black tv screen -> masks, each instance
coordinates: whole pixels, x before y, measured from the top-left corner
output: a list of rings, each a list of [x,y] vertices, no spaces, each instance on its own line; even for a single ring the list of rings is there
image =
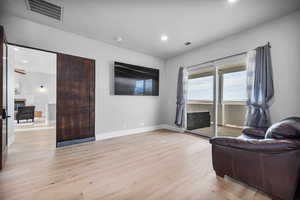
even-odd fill
[[[115,95],[128,95],[151,96],[159,96],[159,70],[157,69],[149,68],[128,64],[118,62],[114,62],[114,85]]]

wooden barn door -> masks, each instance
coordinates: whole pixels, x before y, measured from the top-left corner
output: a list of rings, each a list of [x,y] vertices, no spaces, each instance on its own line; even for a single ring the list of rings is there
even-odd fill
[[[56,146],[58,147],[90,141],[95,141],[95,60],[94,60],[57,53],[57,126],[56,135],[57,141]]]
[[[7,156],[8,138],[8,134],[7,124],[8,122],[7,117],[8,119],[7,112],[7,46],[5,38],[4,29],[1,25],[0,27],[0,46],[1,44],[0,51],[0,118],[1,116],[0,125],[0,170],[4,168],[5,162]]]

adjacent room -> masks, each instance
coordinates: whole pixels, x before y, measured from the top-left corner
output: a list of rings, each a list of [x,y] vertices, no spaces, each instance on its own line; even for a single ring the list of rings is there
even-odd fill
[[[14,125],[15,131],[20,131],[55,128],[56,118],[56,54],[36,50],[9,45],[8,50],[9,60],[8,67],[13,69],[14,71],[12,84],[14,85],[14,98],[13,96],[14,104]]]
[[[300,200],[300,38],[300,0],[90,0],[86,1],[48,0],[1,0],[0,6],[0,200],[118,200]]]

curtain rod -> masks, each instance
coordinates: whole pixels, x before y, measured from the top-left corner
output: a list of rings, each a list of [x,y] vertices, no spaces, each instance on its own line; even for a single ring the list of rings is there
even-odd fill
[[[211,60],[201,63],[185,67],[189,69],[197,66],[207,64],[216,62],[222,60],[234,57],[243,55],[248,53],[248,51],[245,51],[243,52],[231,55],[216,59]],[[267,45],[271,48],[270,42],[268,42]]]

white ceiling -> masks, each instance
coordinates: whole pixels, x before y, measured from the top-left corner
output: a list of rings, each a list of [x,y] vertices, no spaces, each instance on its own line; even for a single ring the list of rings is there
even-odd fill
[[[46,0],[50,2],[58,2],[64,6],[63,22],[58,22],[27,10],[25,0],[2,0],[2,8],[7,12],[14,15],[70,32],[76,33],[87,37],[137,51],[164,58],[168,58],[233,34],[282,16],[300,9],[300,0],[240,0],[234,4],[227,3],[227,0]],[[166,43],[159,40],[162,34],[168,35],[169,39]],[[122,37],[124,41],[120,44],[113,39],[118,36]],[[183,44],[187,41],[193,42],[188,47]]]
[[[14,65],[13,67],[18,69],[22,69],[29,73],[35,72],[49,74],[56,74],[56,54],[52,53],[25,48],[17,47],[10,45],[8,47],[8,51],[9,61]]]

